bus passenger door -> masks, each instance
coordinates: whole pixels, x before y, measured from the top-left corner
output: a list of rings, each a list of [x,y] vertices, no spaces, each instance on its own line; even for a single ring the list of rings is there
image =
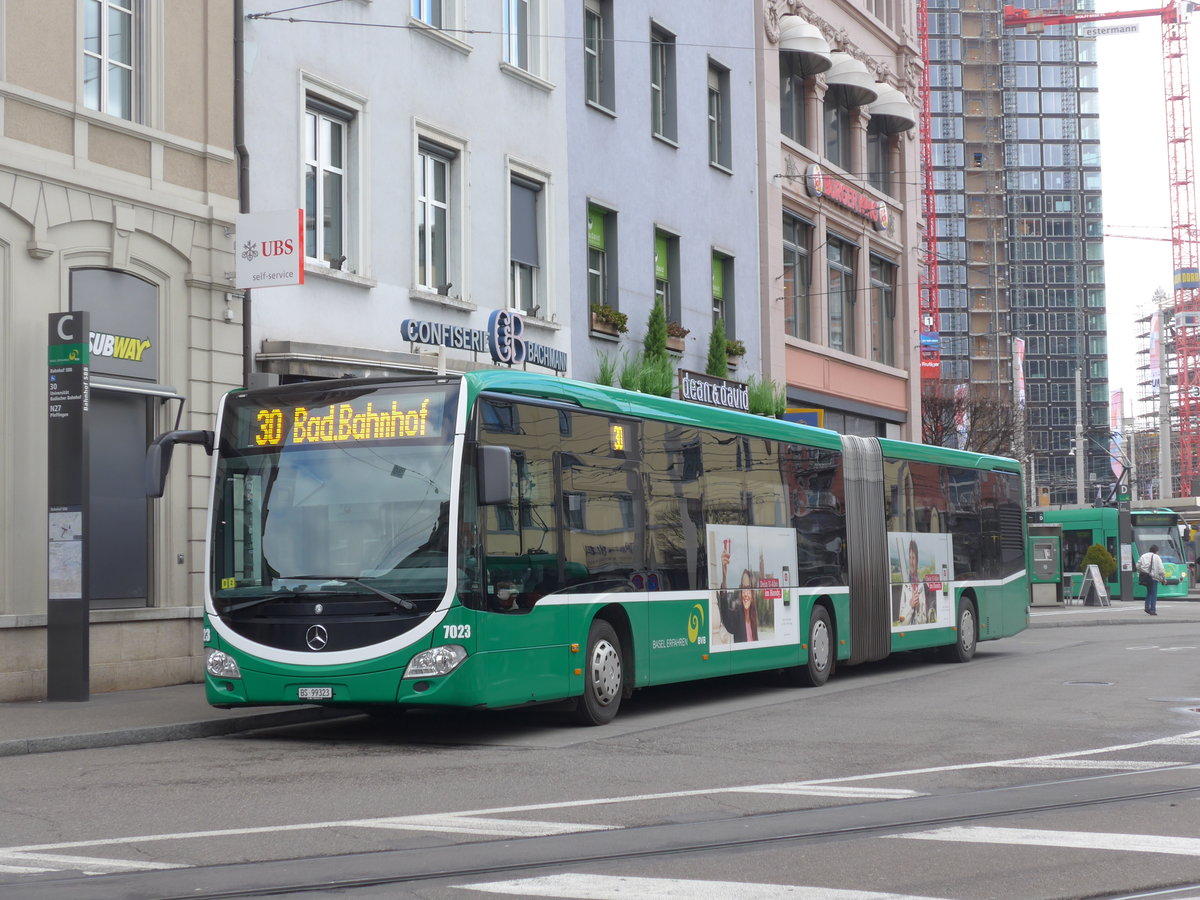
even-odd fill
[[[512,452],[512,490],[509,504],[485,507],[485,553],[483,607],[479,614],[478,650],[484,655],[488,705],[497,707],[565,697],[569,689],[567,607],[558,600],[560,562],[554,457],[559,430],[558,415],[554,409],[529,405],[496,403],[492,412],[497,435],[493,440],[485,427],[482,437],[489,442],[508,444]]]
[[[646,629],[645,523],[636,462],[615,457],[565,451],[559,456],[562,493],[563,553],[562,590],[570,608],[569,637],[585,654],[588,629],[597,612],[609,604],[620,604],[628,623],[635,652],[641,653]],[[638,658],[638,672],[645,675],[645,659]],[[576,667],[583,665],[582,657],[577,657]]]

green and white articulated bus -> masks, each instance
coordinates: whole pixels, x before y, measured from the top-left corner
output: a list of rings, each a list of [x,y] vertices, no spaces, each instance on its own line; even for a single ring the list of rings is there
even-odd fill
[[[838,665],[877,660],[897,651],[940,647],[950,660],[969,661],[978,642],[1013,634],[1027,627],[1029,602],[1020,468],[1013,460],[881,439],[848,437],[802,425],[525,372],[495,370],[462,375],[336,380],[229,393],[221,403],[216,431],[171,432],[153,443],[147,459],[148,492],[161,496],[173,445],[199,442],[215,454],[204,599],[207,698],[216,707],[313,703],[362,707],[456,706],[498,708],[570,700],[584,723],[605,724],[637,687],[775,669],[802,683],[822,685]]]

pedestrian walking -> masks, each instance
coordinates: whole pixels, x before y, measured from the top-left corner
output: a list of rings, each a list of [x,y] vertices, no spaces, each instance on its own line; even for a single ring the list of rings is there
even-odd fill
[[[1137,565],[1139,576],[1139,583],[1146,588],[1145,613],[1152,615],[1157,615],[1156,607],[1158,587],[1165,578],[1165,571],[1162,560],[1158,553],[1158,545],[1151,545],[1148,551],[1139,558]]]

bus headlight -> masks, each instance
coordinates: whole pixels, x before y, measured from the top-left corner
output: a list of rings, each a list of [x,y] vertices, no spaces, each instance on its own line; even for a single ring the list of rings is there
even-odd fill
[[[207,672],[214,677],[232,679],[241,679],[240,670],[235,660],[227,654],[222,651],[214,649],[207,650],[206,667]]]
[[[445,645],[421,652],[412,658],[405,671],[404,678],[429,677],[438,677],[447,675],[460,665],[467,657],[467,652],[463,647],[456,645]]]

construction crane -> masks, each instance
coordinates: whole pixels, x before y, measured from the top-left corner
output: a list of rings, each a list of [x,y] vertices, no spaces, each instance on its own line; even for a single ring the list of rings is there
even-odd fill
[[[1180,317],[1179,312],[1200,313],[1200,227],[1197,223],[1186,19],[1194,4],[1188,0],[1173,0],[1162,7],[1129,11],[1039,14],[1011,6],[1004,6],[1004,26],[1025,28],[1028,33],[1039,33],[1047,26],[1156,16],[1161,20],[1166,111],[1172,254],[1175,278],[1175,321],[1176,387],[1179,442],[1180,495],[1195,496],[1200,486],[1200,327],[1191,324],[1198,316]]]

